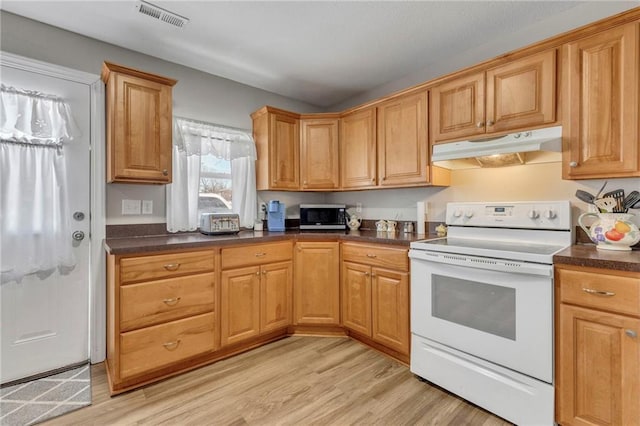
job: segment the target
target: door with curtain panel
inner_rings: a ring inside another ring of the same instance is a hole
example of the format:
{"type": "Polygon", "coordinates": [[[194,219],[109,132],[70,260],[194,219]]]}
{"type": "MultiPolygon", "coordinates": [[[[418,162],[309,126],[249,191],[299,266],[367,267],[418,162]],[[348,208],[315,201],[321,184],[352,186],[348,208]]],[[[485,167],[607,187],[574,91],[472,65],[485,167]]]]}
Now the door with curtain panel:
{"type": "MultiPolygon", "coordinates": [[[[6,383],[84,362],[89,359],[89,318],[90,262],[91,249],[90,240],[90,113],[91,92],[89,85],[19,69],[3,64],[0,69],[3,85],[51,94],[63,99],[69,105],[77,130],[72,141],[63,144],[62,152],[66,169],[69,223],[67,240],[75,259],[75,266],[70,270],[31,274],[25,275],[19,282],[15,280],[2,282],[0,286],[1,321],[0,326],[1,342],[0,383],[6,383]]],[[[2,216],[17,211],[25,206],[3,202],[0,206],[2,216]]],[[[11,188],[3,187],[3,191],[30,190],[15,185],[11,188]]],[[[3,238],[15,229],[2,229],[3,238]]],[[[25,166],[12,163],[9,168],[25,166]]],[[[3,251],[13,249],[4,246],[3,251]]],[[[4,178],[6,171],[0,171],[4,178]]]]}

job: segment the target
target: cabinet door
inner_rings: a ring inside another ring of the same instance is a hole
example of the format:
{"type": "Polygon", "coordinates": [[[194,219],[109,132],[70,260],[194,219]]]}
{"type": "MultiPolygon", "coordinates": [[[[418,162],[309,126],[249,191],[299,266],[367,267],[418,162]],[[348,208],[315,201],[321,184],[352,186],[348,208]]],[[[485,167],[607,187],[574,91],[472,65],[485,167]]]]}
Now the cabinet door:
{"type": "Polygon", "coordinates": [[[295,252],[294,316],[294,323],[300,325],[340,325],[340,319],[339,242],[297,242],[295,252]]]}
{"type": "Polygon", "coordinates": [[[301,139],[300,168],[302,185],[302,189],[339,189],[339,168],[338,119],[302,119],[301,124],[301,139]]]}
{"type": "Polygon", "coordinates": [[[109,145],[107,175],[108,182],[167,183],[171,183],[172,128],[171,124],[172,114],[172,90],[171,86],[119,73],[113,73],[107,89],[108,109],[107,137],[109,145]]]}
{"type": "Polygon", "coordinates": [[[273,264],[265,265],[261,267],[260,299],[260,332],[263,333],[286,327],[291,324],[292,278],[292,262],[284,262],[273,264]]]}
{"type": "Polygon", "coordinates": [[[270,167],[271,189],[299,189],[299,120],[291,117],[274,113],[270,113],[270,124],[269,145],[270,167]]]}
{"type": "Polygon", "coordinates": [[[409,343],[410,339],[409,332],[409,274],[404,272],[397,272],[373,267],[371,276],[372,288],[372,336],[374,340],[403,354],[409,354],[409,343]]]}
{"type": "Polygon", "coordinates": [[[431,89],[431,113],[432,141],[437,142],[452,139],[457,139],[485,134],[485,94],[485,73],[481,72],[443,83],[431,89]]]}
{"type": "Polygon", "coordinates": [[[343,324],[345,327],[370,337],[372,332],[371,291],[371,267],[363,265],[347,262],[342,262],[342,312],[343,324]]]}
{"type": "Polygon", "coordinates": [[[640,342],[636,334],[640,334],[640,319],[618,315],[562,304],[560,308],[559,347],[556,368],[558,375],[557,387],[558,403],[558,422],[565,425],[640,425],[640,405],[637,392],[640,388],[640,342]]]}
{"type": "Polygon", "coordinates": [[[376,108],[370,108],[343,116],[340,121],[340,133],[341,153],[340,157],[341,171],[341,187],[346,188],[360,188],[376,186],[376,108]]]}
{"type": "Polygon", "coordinates": [[[260,330],[260,268],[256,266],[247,268],[223,271],[221,275],[221,345],[224,346],[233,344],[258,335],[260,330]]]}
{"type": "Polygon", "coordinates": [[[556,122],[556,50],[554,49],[521,59],[512,61],[504,65],[488,70],[486,74],[486,133],[543,125],[556,122]]]}
{"type": "Polygon", "coordinates": [[[423,92],[418,94],[402,97],[386,103],[378,107],[378,183],[382,186],[392,186],[422,183],[427,183],[429,175],[428,171],[429,159],[427,132],[427,93],[423,92]]]}
{"type": "Polygon", "coordinates": [[[563,152],[563,179],[636,176],[640,175],[638,134],[639,106],[639,23],[631,23],[565,45],[563,51],[564,66],[563,135],[568,146],[563,152]]]}

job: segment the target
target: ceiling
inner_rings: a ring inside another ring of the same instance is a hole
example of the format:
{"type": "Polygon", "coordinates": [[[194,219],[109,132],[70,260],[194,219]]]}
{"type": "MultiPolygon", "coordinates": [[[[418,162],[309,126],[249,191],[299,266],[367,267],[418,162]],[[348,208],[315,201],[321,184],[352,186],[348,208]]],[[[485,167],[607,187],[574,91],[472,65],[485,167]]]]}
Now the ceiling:
{"type": "Polygon", "coordinates": [[[355,95],[401,78],[451,56],[453,52],[467,51],[578,6],[583,2],[569,1],[390,1],[309,1],[286,2],[260,1],[171,1],[149,0],[153,4],[190,19],[183,28],[178,28],[138,12],[139,1],[19,1],[3,0],[1,6],[4,10],[77,33],[319,106],[325,107],[337,104],[355,95]]]}

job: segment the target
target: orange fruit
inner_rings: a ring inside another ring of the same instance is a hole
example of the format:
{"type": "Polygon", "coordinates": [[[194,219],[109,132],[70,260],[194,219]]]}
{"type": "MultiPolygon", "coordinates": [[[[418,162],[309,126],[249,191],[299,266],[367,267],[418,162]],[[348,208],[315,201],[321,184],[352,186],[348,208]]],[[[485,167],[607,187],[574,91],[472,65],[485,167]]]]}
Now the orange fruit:
{"type": "Polygon", "coordinates": [[[631,229],[629,225],[624,222],[618,221],[615,224],[615,230],[619,232],[624,234],[630,231],[631,229]]]}

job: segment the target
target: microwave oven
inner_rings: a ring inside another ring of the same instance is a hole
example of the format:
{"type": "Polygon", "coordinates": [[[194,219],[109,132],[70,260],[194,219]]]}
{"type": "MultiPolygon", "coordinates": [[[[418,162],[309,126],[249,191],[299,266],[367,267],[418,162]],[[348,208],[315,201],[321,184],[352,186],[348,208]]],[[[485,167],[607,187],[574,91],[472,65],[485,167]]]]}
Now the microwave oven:
{"type": "Polygon", "coordinates": [[[300,204],[300,230],[346,230],[346,221],[345,214],[346,206],[343,204],[300,204]]]}

